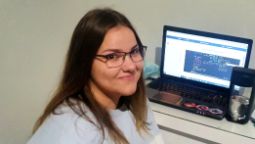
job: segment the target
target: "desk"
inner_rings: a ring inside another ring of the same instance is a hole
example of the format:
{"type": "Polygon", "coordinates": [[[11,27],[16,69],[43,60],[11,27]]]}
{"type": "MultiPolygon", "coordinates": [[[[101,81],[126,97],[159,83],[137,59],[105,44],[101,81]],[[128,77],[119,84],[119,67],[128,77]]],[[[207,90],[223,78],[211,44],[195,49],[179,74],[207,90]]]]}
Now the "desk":
{"type": "Polygon", "coordinates": [[[185,143],[209,143],[213,144],[218,143],[235,144],[255,144],[255,129],[254,124],[250,121],[246,124],[243,125],[241,124],[230,122],[225,119],[221,120],[216,120],[211,118],[205,117],[187,112],[159,104],[152,102],[150,102],[156,120],[158,124],[162,131],[166,144],[173,143],[173,144],[178,143],[178,144],[185,143]]]}

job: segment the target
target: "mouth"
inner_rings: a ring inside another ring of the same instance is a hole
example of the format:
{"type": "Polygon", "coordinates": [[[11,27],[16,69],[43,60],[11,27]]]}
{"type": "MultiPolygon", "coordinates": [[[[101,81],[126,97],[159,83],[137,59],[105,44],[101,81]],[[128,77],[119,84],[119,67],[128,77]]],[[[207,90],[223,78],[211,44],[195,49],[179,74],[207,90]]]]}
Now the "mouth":
{"type": "Polygon", "coordinates": [[[119,79],[123,80],[127,80],[130,81],[135,80],[135,76],[133,75],[127,75],[119,77],[119,79]]]}

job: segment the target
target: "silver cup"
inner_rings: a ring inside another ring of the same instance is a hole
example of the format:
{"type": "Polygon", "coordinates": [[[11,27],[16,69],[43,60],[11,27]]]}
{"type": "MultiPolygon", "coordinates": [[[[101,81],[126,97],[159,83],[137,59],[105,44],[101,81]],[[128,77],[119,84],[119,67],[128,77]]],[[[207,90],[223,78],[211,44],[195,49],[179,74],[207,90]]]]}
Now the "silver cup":
{"type": "Polygon", "coordinates": [[[230,115],[233,121],[237,121],[245,119],[247,116],[248,109],[249,103],[249,98],[248,98],[244,96],[240,96],[234,95],[236,96],[231,96],[230,103],[229,107],[230,105],[229,112],[230,110],[230,115]]]}

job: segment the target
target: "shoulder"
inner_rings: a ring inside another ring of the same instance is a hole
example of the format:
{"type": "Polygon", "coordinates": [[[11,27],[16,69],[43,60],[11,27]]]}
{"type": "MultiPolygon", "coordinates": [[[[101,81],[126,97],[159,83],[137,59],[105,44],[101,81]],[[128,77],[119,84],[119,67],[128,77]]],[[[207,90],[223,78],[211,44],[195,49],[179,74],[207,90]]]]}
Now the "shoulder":
{"type": "Polygon", "coordinates": [[[150,143],[153,144],[164,144],[164,140],[163,139],[160,131],[158,127],[158,124],[156,123],[154,115],[152,110],[150,104],[149,100],[147,100],[147,121],[146,121],[148,125],[148,129],[151,137],[150,138],[150,143]]]}
{"type": "MultiPolygon", "coordinates": [[[[84,143],[100,143],[100,140],[102,140],[102,134],[99,128],[96,126],[91,122],[85,118],[80,116],[74,112],[71,108],[66,105],[63,105],[56,110],[61,111],[61,113],[57,114],[51,114],[44,122],[36,132],[31,138],[27,144],[43,144],[47,143],[58,144],[68,144],[73,143],[77,144],[84,143]]],[[[88,112],[88,115],[90,115],[90,112],[88,112]]],[[[93,119],[92,115],[91,118],[93,119]]]]}

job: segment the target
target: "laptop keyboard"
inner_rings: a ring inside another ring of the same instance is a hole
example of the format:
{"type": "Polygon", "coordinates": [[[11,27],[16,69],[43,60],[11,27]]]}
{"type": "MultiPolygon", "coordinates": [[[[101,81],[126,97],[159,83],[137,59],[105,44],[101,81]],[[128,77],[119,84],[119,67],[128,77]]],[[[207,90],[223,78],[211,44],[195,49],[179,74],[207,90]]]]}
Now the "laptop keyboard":
{"type": "Polygon", "coordinates": [[[163,81],[161,81],[158,79],[148,84],[148,87],[159,90],[159,93],[151,97],[149,97],[151,101],[166,105],[194,113],[201,115],[218,119],[223,119],[225,114],[225,109],[227,105],[227,97],[220,94],[219,92],[207,89],[205,89],[191,85],[177,82],[173,80],[163,81]]]}
{"type": "Polygon", "coordinates": [[[176,83],[178,82],[169,81],[168,82],[162,83],[161,83],[159,88],[161,92],[162,91],[173,93],[177,95],[179,95],[187,99],[193,100],[201,103],[207,103],[211,105],[217,105],[222,106],[224,107],[226,103],[225,100],[222,95],[221,95],[216,92],[204,89],[198,88],[193,86],[181,84],[176,83]]]}

